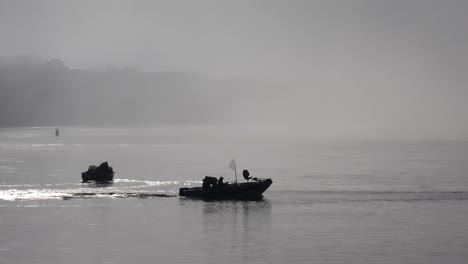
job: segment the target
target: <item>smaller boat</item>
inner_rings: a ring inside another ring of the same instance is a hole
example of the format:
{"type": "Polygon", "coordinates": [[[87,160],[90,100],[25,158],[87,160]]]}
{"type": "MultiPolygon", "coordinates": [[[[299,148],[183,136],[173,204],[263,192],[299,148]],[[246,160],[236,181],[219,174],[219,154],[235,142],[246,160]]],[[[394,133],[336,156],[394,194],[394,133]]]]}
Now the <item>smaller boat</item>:
{"type": "Polygon", "coordinates": [[[110,183],[113,181],[114,173],[113,168],[109,166],[107,161],[102,163],[102,164],[98,166],[90,165],[87,171],[82,173],[82,183],[87,183],[91,182],[100,183],[110,183]]]}
{"type": "Polygon", "coordinates": [[[206,184],[209,180],[209,178],[217,178],[206,176],[204,182],[203,187],[183,188],[179,188],[179,195],[185,197],[207,199],[249,199],[262,197],[262,195],[269,187],[272,183],[272,179],[253,178],[252,181],[243,183],[232,183],[210,184],[206,184]]]}

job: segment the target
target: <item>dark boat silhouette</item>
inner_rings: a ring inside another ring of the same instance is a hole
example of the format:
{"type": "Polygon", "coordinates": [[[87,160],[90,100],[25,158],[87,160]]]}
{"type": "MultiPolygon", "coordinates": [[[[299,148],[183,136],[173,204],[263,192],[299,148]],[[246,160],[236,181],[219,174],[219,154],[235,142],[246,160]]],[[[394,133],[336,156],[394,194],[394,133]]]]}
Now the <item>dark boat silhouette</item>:
{"type": "Polygon", "coordinates": [[[105,184],[110,183],[113,181],[114,173],[113,168],[109,166],[107,161],[98,166],[90,165],[87,171],[82,173],[82,183],[87,183],[91,182],[101,184],[105,184]]]}
{"type": "Polygon", "coordinates": [[[270,179],[253,178],[252,181],[243,183],[227,183],[210,186],[199,187],[187,188],[179,188],[179,195],[182,196],[191,198],[212,199],[252,199],[261,197],[263,193],[267,190],[272,183],[272,180],[270,179]]]}

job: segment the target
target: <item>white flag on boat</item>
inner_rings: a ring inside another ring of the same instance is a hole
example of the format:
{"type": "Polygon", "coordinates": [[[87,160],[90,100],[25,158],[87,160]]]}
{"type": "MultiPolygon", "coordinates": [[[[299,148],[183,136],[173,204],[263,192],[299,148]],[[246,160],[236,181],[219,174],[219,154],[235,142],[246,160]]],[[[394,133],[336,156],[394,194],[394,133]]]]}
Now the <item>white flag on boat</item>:
{"type": "Polygon", "coordinates": [[[233,158],[229,165],[229,168],[232,170],[236,170],[236,160],[234,159],[233,158]]]}
{"type": "Polygon", "coordinates": [[[235,184],[237,184],[237,179],[236,164],[236,160],[234,159],[233,158],[229,165],[230,169],[235,171],[235,184]]]}

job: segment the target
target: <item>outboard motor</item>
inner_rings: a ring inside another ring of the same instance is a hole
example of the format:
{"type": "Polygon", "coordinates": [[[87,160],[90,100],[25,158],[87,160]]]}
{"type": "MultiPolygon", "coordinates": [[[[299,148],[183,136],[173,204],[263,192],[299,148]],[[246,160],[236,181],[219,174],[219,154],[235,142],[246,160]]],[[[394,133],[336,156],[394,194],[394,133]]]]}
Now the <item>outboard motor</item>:
{"type": "Polygon", "coordinates": [[[203,186],[203,188],[207,188],[216,186],[218,181],[217,178],[209,176],[206,176],[203,180],[202,188],[203,186]]]}

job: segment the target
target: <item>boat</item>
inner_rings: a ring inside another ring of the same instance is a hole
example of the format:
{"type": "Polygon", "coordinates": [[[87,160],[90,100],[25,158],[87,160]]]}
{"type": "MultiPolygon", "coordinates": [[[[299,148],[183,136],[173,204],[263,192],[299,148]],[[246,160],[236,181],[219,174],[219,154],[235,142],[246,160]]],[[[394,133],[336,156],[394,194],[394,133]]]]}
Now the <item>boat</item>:
{"type": "Polygon", "coordinates": [[[181,188],[179,190],[179,196],[191,198],[210,199],[249,199],[262,197],[262,195],[269,187],[273,181],[269,178],[265,179],[259,178],[253,178],[251,182],[237,183],[226,183],[210,185],[205,184],[205,179],[203,187],[181,188]]]}
{"type": "Polygon", "coordinates": [[[112,183],[115,172],[114,174],[113,168],[109,166],[107,161],[102,163],[100,166],[90,165],[87,171],[82,173],[82,183],[87,183],[92,182],[102,184],[112,183]]]}

